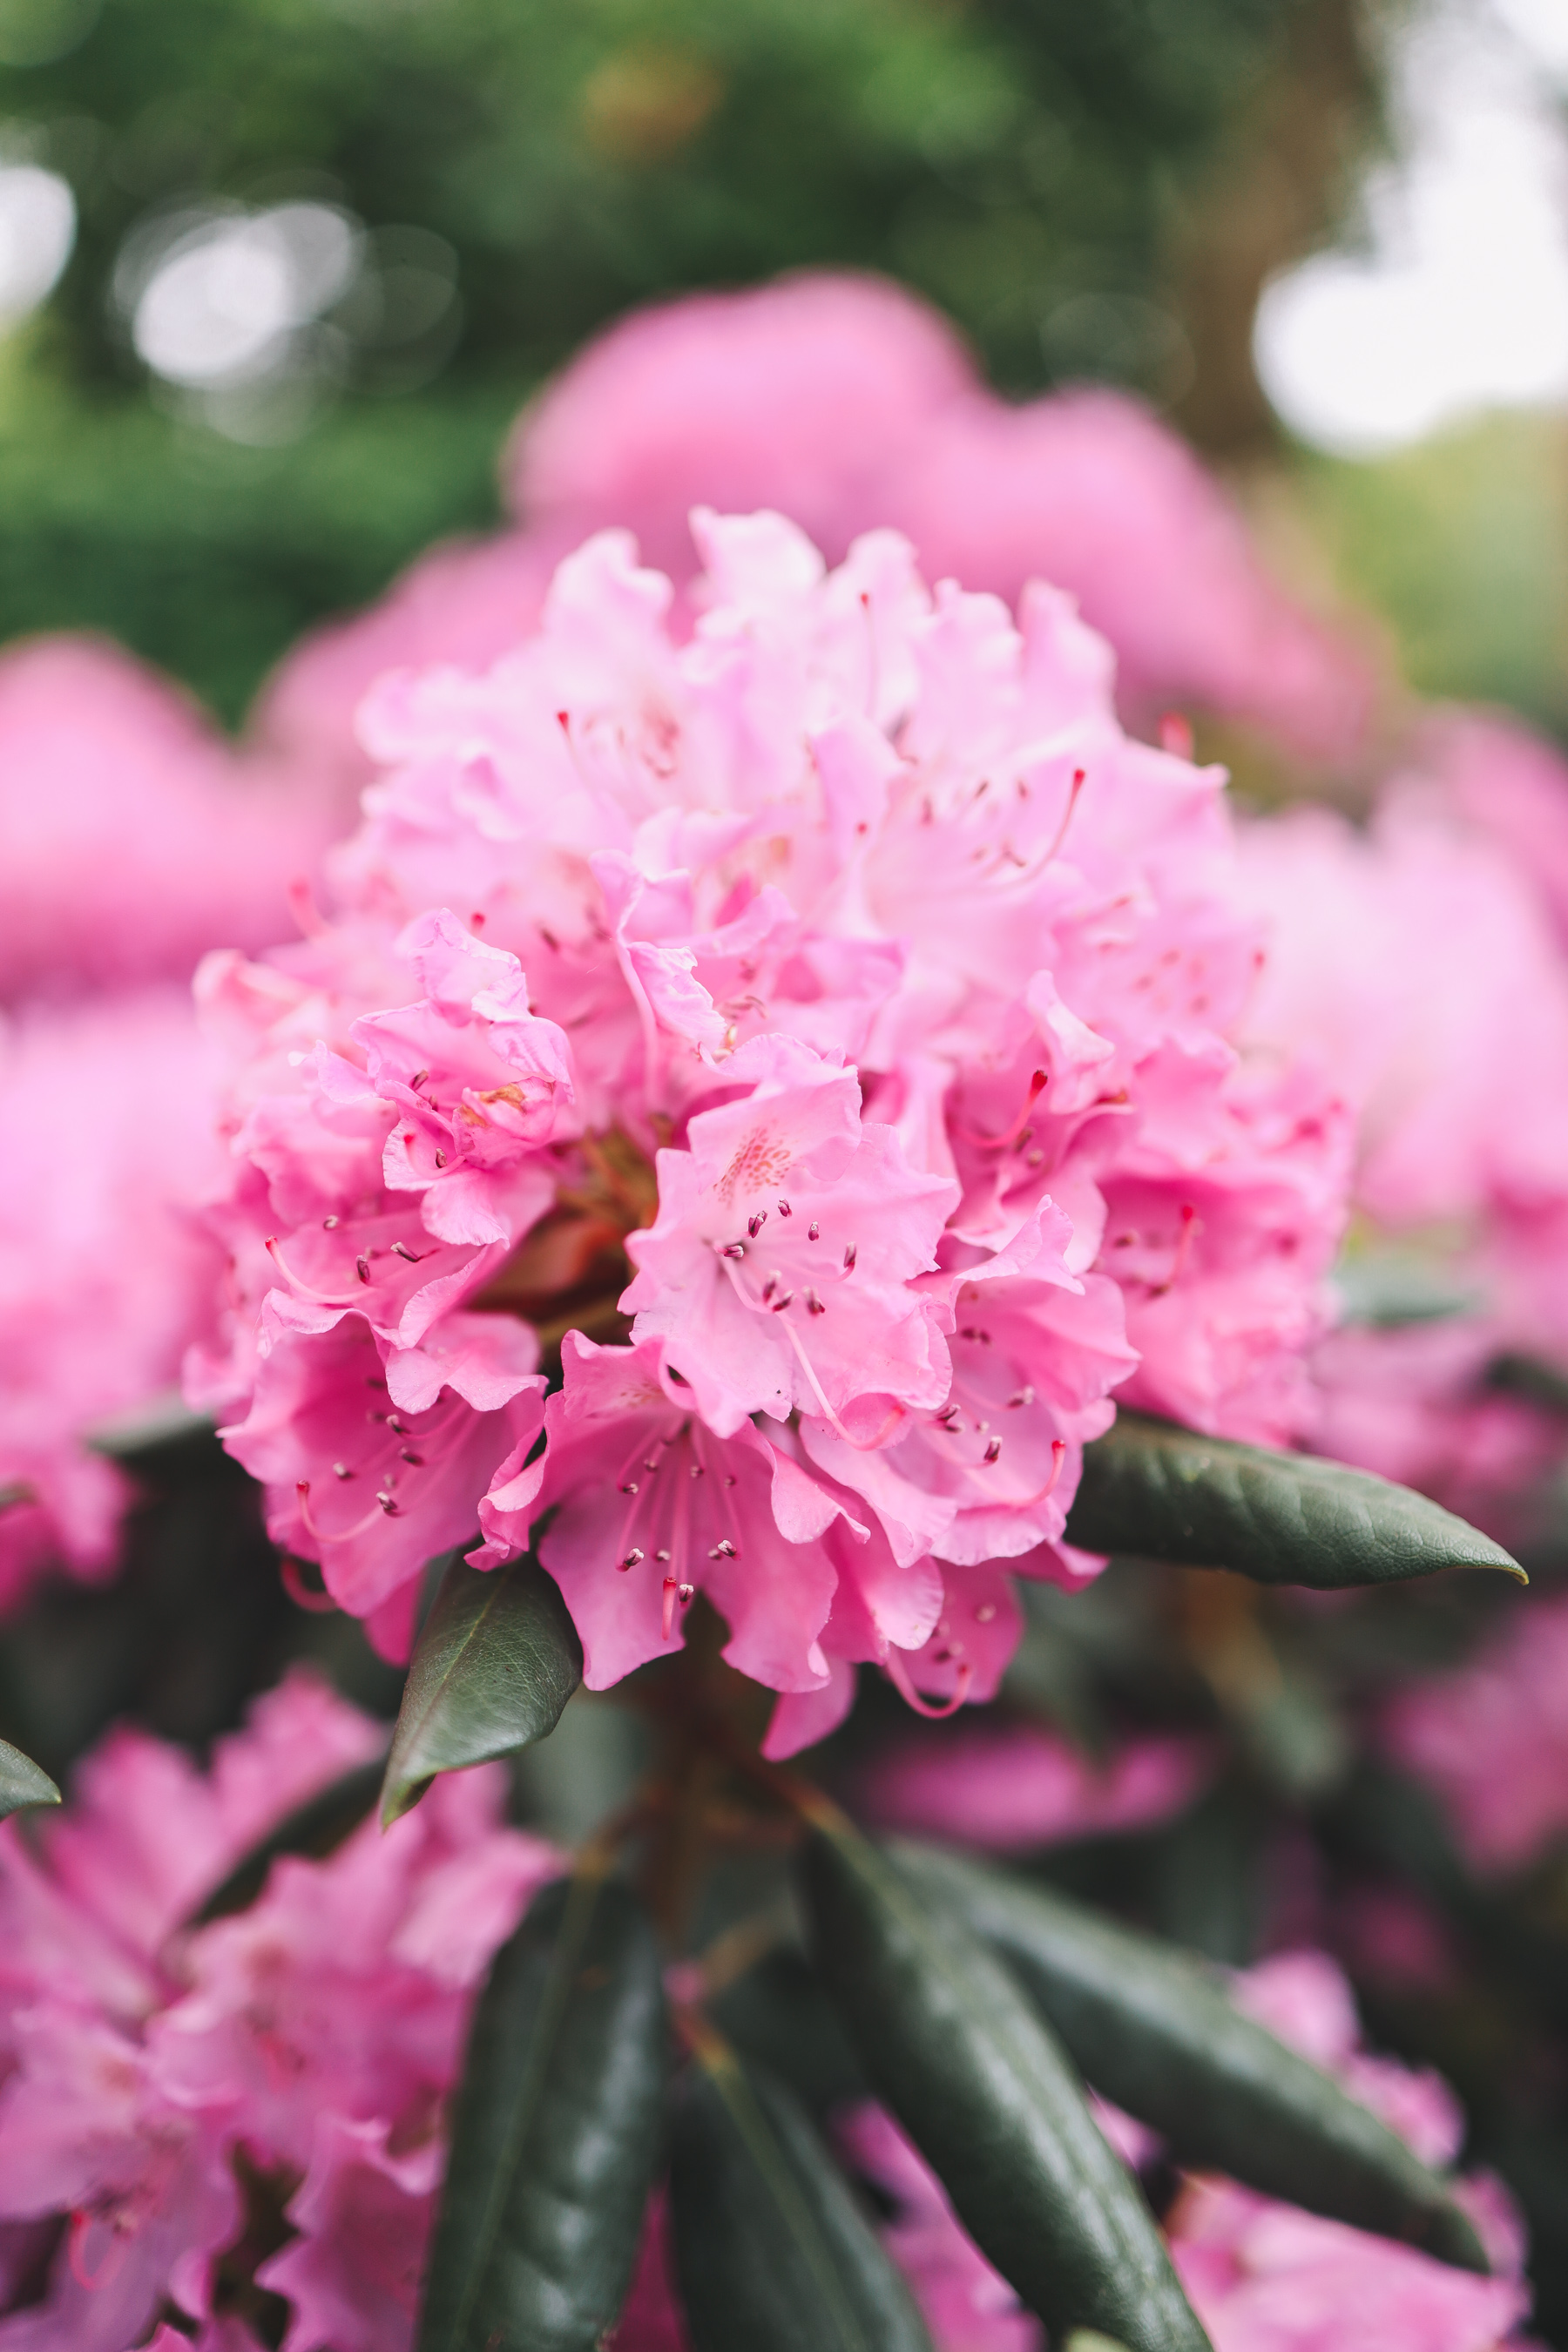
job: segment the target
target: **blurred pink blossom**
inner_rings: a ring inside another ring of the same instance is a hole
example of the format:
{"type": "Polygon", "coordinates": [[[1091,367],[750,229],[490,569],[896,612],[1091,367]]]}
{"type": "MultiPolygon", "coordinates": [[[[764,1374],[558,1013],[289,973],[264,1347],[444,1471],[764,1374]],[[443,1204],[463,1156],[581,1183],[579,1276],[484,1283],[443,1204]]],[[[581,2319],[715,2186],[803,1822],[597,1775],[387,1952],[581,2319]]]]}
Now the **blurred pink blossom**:
{"type": "Polygon", "coordinates": [[[283,2210],[292,2234],[258,2275],[291,2305],[287,2343],[298,2352],[396,2352],[411,2341],[416,2282],[444,2157],[437,2121],[459,2063],[468,2007],[491,1958],[539,1885],[563,1865],[549,1847],[500,1825],[502,1777],[495,1767],[447,1779],[384,1837],[371,1821],[325,1862],[281,1859],[248,1911],[193,1929],[190,1914],[257,1839],[306,1797],[380,1750],[384,1732],[299,1669],[216,1752],[210,1774],[143,1734],[116,1732],[81,1769],[76,1801],[29,1843],[13,1822],[0,1832],[0,2230],[66,2220],[43,2299],[0,2317],[3,2352],[125,2352],[168,2304],[200,2325],[207,2352],[247,2352],[245,2331],[211,2315],[216,2263],[245,2229],[244,2199],[260,2183],[283,2210]]]}
{"type": "Polygon", "coordinates": [[[1393,1699],[1385,1716],[1385,1734],[1392,1753],[1440,1796],[1465,1853],[1478,1871],[1502,1872],[1526,1865],[1568,1830],[1568,1594],[1519,1601],[1501,1631],[1462,1668],[1413,1684],[1393,1699]]]}
{"type": "Polygon", "coordinates": [[[687,521],[693,507],[782,511],[837,562],[862,531],[890,525],[910,536],[927,578],[954,577],[1015,603],[1030,579],[1047,577],[1070,593],[1116,650],[1124,711],[1146,723],[1176,700],[1247,719],[1311,758],[1343,761],[1362,740],[1372,696],[1371,665],[1347,639],[1308,617],[1268,580],[1229,500],[1176,436],[1128,396],[1102,390],[1061,393],[1016,408],[986,390],[950,324],[910,294],[877,278],[811,272],[742,293],[689,297],[635,313],[595,340],[518,422],[508,469],[518,534],[426,556],[368,615],[320,632],[287,658],[258,705],[258,734],[300,765],[363,775],[352,726],[362,696],[385,668],[449,661],[479,670],[538,616],[555,562],[592,530],[631,528],[649,562],[689,592],[701,565],[687,521]]]}
{"type": "Polygon", "coordinates": [[[307,882],[347,811],[342,801],[273,761],[237,755],[184,695],[107,642],[56,636],[21,643],[0,656],[0,999],[188,978],[202,952],[222,940],[259,947],[287,921],[290,890],[307,882]]]}
{"type": "Polygon", "coordinates": [[[224,1164],[216,1133],[216,1057],[200,1036],[187,996],[169,986],[60,1007],[28,1006],[0,1021],[0,1610],[11,1605],[42,1567],[58,1560],[79,1577],[102,1577],[113,1567],[130,1485],[87,1441],[93,1430],[157,1402],[175,1383],[184,1349],[214,1324],[223,1255],[194,1213],[224,1164]]]}
{"type": "Polygon", "coordinates": [[[991,1696],[1019,1633],[1010,1571],[1076,1582],[1094,1570],[1062,1541],[1085,1444],[1110,1424],[1113,1391],[1205,1427],[1279,1442],[1296,1428],[1342,1207],[1345,1129],[1330,1095],[1295,1068],[1249,1069],[1230,1044],[1258,968],[1216,772],[1125,737],[1110,704],[1110,653],[1055,591],[1026,592],[1016,620],[994,598],[925,587],[905,541],[872,532],[836,572],[777,515],[693,518],[707,567],[693,635],[670,630],[671,585],[607,531],[560,566],[540,626],[479,677],[446,667],[385,678],[363,715],[380,771],[305,940],[260,961],[209,957],[197,992],[231,1071],[223,1126],[232,1154],[212,1213],[232,1264],[225,1331],[191,1355],[188,1389],[267,1490],[269,1528],[392,1655],[405,1655],[422,1564],[479,1526],[481,1568],[512,1558],[542,1512],[557,1512],[542,1550],[575,1614],[596,1688],[678,1645],[698,1589],[728,1618],[730,1663],[781,1694],[769,1754],[821,1738],[851,1704],[858,1664],[879,1663],[922,1712],[991,1696]],[[566,1385],[542,1410],[537,1334],[561,1342],[566,1385]]]}
{"type": "Polygon", "coordinates": [[[1206,1759],[1202,1744],[1187,1737],[1134,1738],[1098,1762],[1053,1732],[1035,1724],[984,1724],[946,1734],[940,1742],[909,1738],[880,1749],[858,1784],[858,1796],[869,1817],[885,1829],[945,1839],[1002,1853],[1158,1824],[1185,1808],[1205,1783],[1206,1759]]]}

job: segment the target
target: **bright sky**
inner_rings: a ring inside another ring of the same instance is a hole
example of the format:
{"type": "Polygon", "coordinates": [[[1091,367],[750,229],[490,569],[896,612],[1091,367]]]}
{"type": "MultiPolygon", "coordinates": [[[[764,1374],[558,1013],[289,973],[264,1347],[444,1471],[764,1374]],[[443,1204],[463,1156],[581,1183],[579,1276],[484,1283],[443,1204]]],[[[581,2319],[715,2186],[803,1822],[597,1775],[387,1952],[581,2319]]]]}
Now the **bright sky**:
{"type": "Polygon", "coordinates": [[[1255,353],[1262,383],[1283,421],[1306,441],[1346,457],[1373,457],[1421,439],[1446,425],[1492,407],[1568,404],[1568,0],[1430,0],[1397,37],[1392,62],[1392,108],[1400,160],[1373,169],[1363,192],[1364,237],[1291,268],[1265,289],[1255,327],[1255,353]]]}

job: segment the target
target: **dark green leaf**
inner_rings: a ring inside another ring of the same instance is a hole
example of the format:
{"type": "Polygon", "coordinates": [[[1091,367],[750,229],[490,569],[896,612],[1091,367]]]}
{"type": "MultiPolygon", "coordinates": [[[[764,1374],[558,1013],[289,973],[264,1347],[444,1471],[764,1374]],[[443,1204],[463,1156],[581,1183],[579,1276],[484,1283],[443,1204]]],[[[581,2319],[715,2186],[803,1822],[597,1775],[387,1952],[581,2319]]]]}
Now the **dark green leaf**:
{"type": "Polygon", "coordinates": [[[841,2173],[794,2095],[763,2069],[748,2068],[716,2034],[701,2042],[678,2114],[672,2147],[671,2186],[676,2251],[681,2294],[695,2352],[931,2352],[931,2339],[904,2282],[860,2212],[841,2173]]]}
{"type": "Polygon", "coordinates": [[[1069,1539],[1089,1549],[1235,1570],[1267,1583],[1303,1585],[1324,1590],[1395,1581],[1452,1567],[1500,1568],[1525,1582],[1524,1571],[1500,1546],[1427,1498],[1364,1472],[1329,1461],[1203,1436],[1162,1420],[1121,1411],[1111,1431],[1085,1448],[1083,1476],[1067,1524],[1069,1539]]]}
{"type": "Polygon", "coordinates": [[[292,1811],[245,1855],[204,1901],[190,1923],[196,1927],[247,1908],[262,1890],[273,1860],[289,1853],[320,1860],[333,1852],[372,1811],[382,1783],[384,1766],[380,1757],[346,1773],[292,1811]]]}
{"type": "Polygon", "coordinates": [[[1126,2352],[1126,2348],[1100,2331],[1081,2329],[1073,2331],[1067,2340],[1063,2352],[1126,2352]]]}
{"type": "Polygon", "coordinates": [[[587,2352],[618,2315],[630,2278],[658,2148],[668,2049],[659,1958],[649,1922],[625,1885],[584,1871],[543,1891],[495,1962],[477,2011],[455,2115],[451,2156],[433,2244],[417,2346],[425,2352],[587,2352]]]}
{"type": "Polygon", "coordinates": [[[60,1790],[26,1755],[8,1743],[0,1740],[0,1819],[28,1806],[60,1804],[60,1790]]]}
{"type": "Polygon", "coordinates": [[[943,2181],[968,2231],[1057,2339],[1079,2325],[1111,2333],[1133,2352],[1205,2352],[1208,2341],[1183,2294],[1138,2185],[1099,2132],[1069,2062],[1008,1974],[948,1906],[904,1877],[887,1857],[839,1821],[818,1828],[805,1850],[805,1883],[816,1960],[873,2084],[943,2181]]]}
{"type": "Polygon", "coordinates": [[[1237,2010],[1211,1971],[1173,1948],[1115,1923],[1063,1896],[952,1855],[900,1845],[897,1860],[917,1886],[960,1908],[968,1925],[999,1952],[1043,2011],[1095,2089],[1160,2131],[1177,2163],[1226,2173],[1267,2194],[1363,2228],[1417,2243],[1444,2260],[1484,2273],[1489,2267],[1475,2232],[1444,2185],[1395,2134],[1326,2074],[1237,2010]]]}
{"type": "Polygon", "coordinates": [[[389,1824],[416,1803],[436,1773],[500,1757],[547,1737],[582,1679],[582,1646],[557,1585],[531,1558],[489,1572],[476,1571],[454,1553],[415,1651],[386,1768],[382,1810],[383,1824],[389,1824]]]}

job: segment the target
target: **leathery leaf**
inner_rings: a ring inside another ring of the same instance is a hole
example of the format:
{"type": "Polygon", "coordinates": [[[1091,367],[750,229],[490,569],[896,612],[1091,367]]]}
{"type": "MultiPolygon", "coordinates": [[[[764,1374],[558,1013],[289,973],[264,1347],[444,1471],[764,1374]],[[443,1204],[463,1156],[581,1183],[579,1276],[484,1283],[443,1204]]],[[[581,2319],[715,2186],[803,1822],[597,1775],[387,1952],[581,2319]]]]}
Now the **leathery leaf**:
{"type": "Polygon", "coordinates": [[[1499,1568],[1525,1581],[1524,1570],[1499,1544],[1426,1497],[1370,1474],[1331,1461],[1205,1436],[1153,1417],[1121,1411],[1111,1430],[1085,1448],[1083,1476],[1068,1521],[1068,1538],[1091,1551],[1128,1553],[1176,1563],[1233,1570],[1263,1582],[1328,1590],[1397,1581],[1454,1567],[1499,1568]]]}
{"type": "Polygon", "coordinates": [[[671,2189],[677,2265],[694,2352],[931,2352],[931,2338],[904,2282],[858,2207],[844,2178],[795,2095],[763,2069],[748,2066],[717,2035],[701,2035],[677,2115],[671,2148],[671,2189]]]}
{"type": "Polygon", "coordinates": [[[950,1854],[900,1844],[896,1859],[916,1886],[961,1910],[967,1925],[1000,1955],[1050,2021],[1081,2072],[1102,2094],[1159,2130],[1178,2164],[1224,2172],[1265,2193],[1325,2216],[1413,2243],[1454,2264],[1485,2273],[1489,2265],[1476,2233],[1439,2176],[1422,2164],[1404,2141],[1325,2074],[1240,2011],[1211,1971],[1184,1954],[1051,1892],[950,1854]]]}
{"type": "Polygon", "coordinates": [[[416,1803],[436,1774],[507,1754],[547,1737],[582,1679],[582,1646],[557,1585],[537,1563],[526,1557],[487,1573],[473,1570],[454,1552],[414,1653],[386,1768],[381,1810],[386,1826],[416,1803]]]}
{"type": "Polygon", "coordinates": [[[23,1752],[7,1743],[0,1740],[0,1819],[26,1807],[60,1804],[61,1791],[48,1776],[23,1752]]]}
{"type": "Polygon", "coordinates": [[[824,1806],[804,1853],[803,1881],[815,1958],[875,2089],[942,2179],[967,2231],[1058,2342],[1079,2326],[1103,2332],[1132,2352],[1206,2352],[1208,2340],[1184,2295],[1139,2186],[1096,2127],[1070,2062],[1012,1978],[950,1907],[904,1876],[889,1858],[824,1806]]]}
{"type": "Polygon", "coordinates": [[[544,1890],[497,1958],[476,2012],[456,2109],[450,2161],[435,2232],[417,2343],[420,2352],[589,2352],[617,2316],[631,2274],[658,2150],[668,2039],[658,1954],[651,1927],[635,1895],[621,1883],[585,1870],[544,1890]]]}

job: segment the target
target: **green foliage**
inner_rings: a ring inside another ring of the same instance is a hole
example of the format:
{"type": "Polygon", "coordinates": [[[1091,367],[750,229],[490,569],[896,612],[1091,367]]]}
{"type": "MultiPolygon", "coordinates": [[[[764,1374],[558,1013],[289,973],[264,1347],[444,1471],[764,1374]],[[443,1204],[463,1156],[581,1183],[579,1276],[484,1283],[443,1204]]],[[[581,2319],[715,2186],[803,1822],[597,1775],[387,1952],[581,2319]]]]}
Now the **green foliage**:
{"type": "Polygon", "coordinates": [[[1399,1581],[1454,1567],[1499,1568],[1524,1581],[1524,1571],[1500,1546],[1426,1497],[1374,1475],[1319,1457],[1284,1453],[1201,1435],[1175,1424],[1122,1410],[1110,1432],[1086,1448],[1083,1477],[1068,1519],[1068,1539],[1091,1550],[1130,1553],[1196,1566],[1230,1569],[1266,1583],[1332,1590],[1399,1581]]]}
{"type": "Polygon", "coordinates": [[[388,1825],[417,1802],[436,1773],[506,1755],[549,1736],[582,1678],[582,1645],[556,1584],[530,1557],[485,1573],[470,1569],[458,1551],[451,1558],[413,1657],[386,1767],[382,1806],[383,1822],[388,1825]]]}
{"type": "Polygon", "coordinates": [[[671,2188],[676,2253],[683,2305],[695,2352],[931,2352],[931,2339],[901,2276],[857,2207],[833,2159],[793,2095],[765,2072],[752,2072],[716,2036],[702,2035],[677,2114],[671,2148],[671,2188]]]}
{"type": "Polygon", "coordinates": [[[625,1885],[589,1870],[538,1896],[518,1931],[498,1955],[476,2015],[455,2116],[451,2154],[429,2262],[418,2352],[486,2352],[486,2347],[528,2347],[528,2352],[591,2352],[617,2315],[629,2281],[658,2148],[666,2064],[666,2029],[658,1953],[648,1920],[625,1885]]]}
{"type": "Polygon", "coordinates": [[[875,2089],[941,2177],[967,2231],[1054,2336],[1078,2326],[1110,2331],[1133,2352],[1206,2352],[1207,2339],[1184,2298],[1138,2186],[1099,2133],[1068,2057],[1009,1976],[950,1909],[900,1874],[891,1862],[837,1816],[819,1825],[806,1847],[803,1880],[814,1958],[875,2089]]]}
{"type": "Polygon", "coordinates": [[[996,1949],[1045,2013],[1079,2067],[1101,2093],[1157,2129],[1183,2167],[1225,2172],[1268,2195],[1361,2228],[1418,2243],[1441,2258],[1484,2273],[1489,2266],[1473,2228],[1441,2182],[1393,2131],[1331,2079],[1236,2008],[1212,1972],[1156,1939],[1138,1934],[1062,1895],[954,1856],[900,1846],[895,1859],[915,1885],[959,1908],[969,1927],[996,1949]]]}

